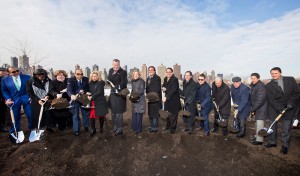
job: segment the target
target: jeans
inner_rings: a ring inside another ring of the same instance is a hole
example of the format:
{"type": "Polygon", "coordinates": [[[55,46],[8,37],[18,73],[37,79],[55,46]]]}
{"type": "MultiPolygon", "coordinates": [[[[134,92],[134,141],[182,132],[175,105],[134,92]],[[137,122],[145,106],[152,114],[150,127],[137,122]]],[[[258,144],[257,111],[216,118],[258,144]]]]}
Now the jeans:
{"type": "Polygon", "coordinates": [[[135,133],[139,133],[142,132],[142,121],[143,113],[132,113],[132,129],[135,133]]]}

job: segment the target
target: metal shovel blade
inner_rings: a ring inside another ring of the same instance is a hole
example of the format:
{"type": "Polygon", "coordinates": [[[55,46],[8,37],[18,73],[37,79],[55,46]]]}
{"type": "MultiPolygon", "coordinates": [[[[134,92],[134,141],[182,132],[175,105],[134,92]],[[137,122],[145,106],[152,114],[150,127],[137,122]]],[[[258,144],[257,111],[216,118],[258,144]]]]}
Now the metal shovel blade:
{"type": "Polygon", "coordinates": [[[228,129],[229,132],[232,133],[238,133],[239,131],[236,127],[232,126],[231,125],[228,129]]]}
{"type": "Polygon", "coordinates": [[[265,137],[273,133],[273,130],[271,128],[267,129],[269,128],[265,128],[261,129],[258,133],[259,136],[265,137]]]}
{"type": "Polygon", "coordinates": [[[44,130],[35,130],[31,131],[29,138],[29,141],[32,142],[39,140],[41,140],[42,136],[43,136],[44,130]]]}
{"type": "Polygon", "coordinates": [[[19,131],[18,133],[17,131],[17,135],[16,137],[15,133],[11,133],[11,135],[15,140],[15,142],[16,144],[21,143],[24,141],[25,137],[23,131],[19,131]]]}

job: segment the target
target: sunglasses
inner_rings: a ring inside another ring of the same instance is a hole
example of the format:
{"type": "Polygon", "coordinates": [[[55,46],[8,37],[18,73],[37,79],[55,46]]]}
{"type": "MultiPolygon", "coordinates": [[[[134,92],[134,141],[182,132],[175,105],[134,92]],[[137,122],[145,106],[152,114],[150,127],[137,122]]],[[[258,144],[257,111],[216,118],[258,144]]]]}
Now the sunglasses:
{"type": "Polygon", "coordinates": [[[197,79],[200,81],[204,81],[204,79],[197,79]]]}
{"type": "Polygon", "coordinates": [[[16,71],[12,71],[9,73],[15,73],[20,71],[18,70],[14,70],[16,71]]]}
{"type": "Polygon", "coordinates": [[[76,73],[76,75],[81,75],[82,77],[83,73],[79,74],[81,73],[76,73]]]}

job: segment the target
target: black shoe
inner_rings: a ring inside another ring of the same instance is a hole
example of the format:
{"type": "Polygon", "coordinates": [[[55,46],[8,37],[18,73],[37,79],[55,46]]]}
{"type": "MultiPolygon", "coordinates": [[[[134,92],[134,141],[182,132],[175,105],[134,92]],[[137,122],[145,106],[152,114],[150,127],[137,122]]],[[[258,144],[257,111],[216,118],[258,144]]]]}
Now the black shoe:
{"type": "Polygon", "coordinates": [[[85,131],[88,132],[89,130],[89,128],[88,127],[84,127],[85,131]]]}
{"type": "Polygon", "coordinates": [[[158,131],[156,130],[151,130],[153,129],[149,130],[149,133],[156,133],[158,131]]]}
{"type": "Polygon", "coordinates": [[[75,136],[79,136],[79,132],[77,131],[75,131],[74,134],[75,136]]]}
{"type": "Polygon", "coordinates": [[[115,136],[123,134],[123,131],[119,132],[115,132],[114,131],[113,136],[115,136]]]}
{"type": "Polygon", "coordinates": [[[46,129],[48,132],[53,133],[54,131],[54,129],[50,126],[49,125],[46,129]]]}
{"type": "Polygon", "coordinates": [[[242,138],[246,135],[240,134],[236,135],[237,138],[242,138]]]}
{"type": "Polygon", "coordinates": [[[277,145],[276,144],[272,144],[268,143],[268,144],[264,146],[267,148],[277,147],[277,145]]]}
{"type": "Polygon", "coordinates": [[[215,128],[211,129],[211,133],[212,132],[214,133],[218,131],[218,128],[214,127],[215,128]]]}
{"type": "Polygon", "coordinates": [[[99,131],[102,135],[103,132],[103,129],[101,128],[100,127],[99,131]]]}
{"type": "Polygon", "coordinates": [[[253,141],[252,144],[255,145],[262,145],[263,143],[264,142],[253,141]]]}
{"type": "Polygon", "coordinates": [[[91,129],[90,132],[90,137],[92,137],[96,132],[96,130],[95,129],[91,129]]]}
{"type": "Polygon", "coordinates": [[[286,154],[288,153],[288,148],[283,146],[282,147],[280,151],[281,153],[286,154]]]}

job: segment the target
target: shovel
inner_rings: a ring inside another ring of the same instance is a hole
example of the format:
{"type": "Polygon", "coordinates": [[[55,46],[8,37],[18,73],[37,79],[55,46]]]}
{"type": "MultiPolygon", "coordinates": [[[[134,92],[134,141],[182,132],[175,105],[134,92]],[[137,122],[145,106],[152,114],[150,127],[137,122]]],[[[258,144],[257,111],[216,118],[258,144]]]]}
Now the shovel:
{"type": "MultiPolygon", "coordinates": [[[[233,126],[229,127],[228,131],[231,133],[238,133],[239,132],[239,128],[236,124],[237,122],[236,123],[237,118],[237,114],[234,110],[234,115],[233,126]]],[[[237,105],[235,106],[234,104],[234,109],[236,110],[237,109],[237,105]]]]}
{"type": "Polygon", "coordinates": [[[191,115],[191,113],[190,112],[185,110],[185,105],[184,107],[185,103],[184,98],[186,98],[182,96],[180,99],[181,104],[182,108],[182,109],[179,113],[179,115],[185,118],[189,118],[191,115]]]}
{"type": "Polygon", "coordinates": [[[227,126],[227,122],[226,119],[222,119],[221,114],[220,116],[219,108],[214,100],[213,103],[217,111],[219,119],[217,120],[219,121],[217,121],[220,127],[226,127],[227,126]]]}
{"type": "Polygon", "coordinates": [[[21,131],[17,132],[15,125],[15,121],[14,114],[12,107],[13,107],[14,103],[10,106],[8,106],[10,110],[11,120],[12,121],[15,132],[10,134],[12,137],[14,141],[13,143],[15,144],[22,143],[24,141],[25,137],[23,131],[21,131]]]}
{"type": "Polygon", "coordinates": [[[195,116],[195,121],[201,121],[205,120],[201,115],[200,111],[201,113],[201,107],[200,103],[197,103],[197,108],[198,116],[195,116]]]}
{"type": "MultiPolygon", "coordinates": [[[[161,118],[166,119],[171,115],[171,113],[167,111],[164,110],[164,104],[165,104],[162,100],[162,109],[159,110],[159,114],[161,118]]],[[[163,97],[165,95],[163,91],[162,93],[163,97]]]]}
{"type": "Polygon", "coordinates": [[[38,122],[38,126],[37,130],[35,130],[31,131],[29,138],[29,141],[32,142],[39,140],[42,138],[44,131],[45,130],[40,130],[40,124],[42,117],[44,108],[44,104],[47,102],[47,98],[42,104],[41,106],[38,122]]]}
{"type": "Polygon", "coordinates": [[[274,124],[282,117],[285,112],[286,112],[287,108],[285,109],[279,114],[275,120],[268,129],[267,127],[266,129],[266,127],[262,129],[258,132],[258,135],[261,136],[265,137],[273,133],[274,131],[271,129],[274,124]]]}

